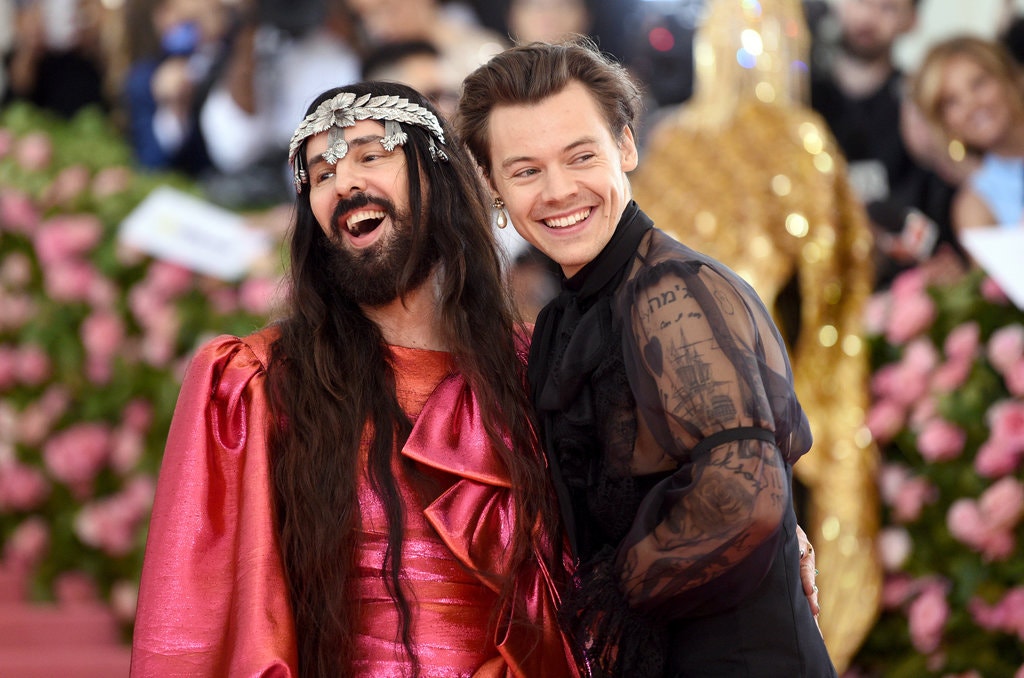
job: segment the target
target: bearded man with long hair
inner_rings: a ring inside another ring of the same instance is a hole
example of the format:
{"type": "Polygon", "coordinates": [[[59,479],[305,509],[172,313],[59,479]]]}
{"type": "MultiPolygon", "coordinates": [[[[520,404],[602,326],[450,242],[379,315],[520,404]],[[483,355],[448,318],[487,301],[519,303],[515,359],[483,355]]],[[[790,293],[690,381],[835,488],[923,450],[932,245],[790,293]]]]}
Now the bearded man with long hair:
{"type": "Polygon", "coordinates": [[[142,578],[133,649],[132,676],[573,676],[555,618],[556,588],[567,567],[543,456],[538,450],[525,388],[525,340],[503,281],[485,196],[472,163],[436,110],[413,89],[371,81],[325,92],[311,105],[289,148],[298,194],[290,243],[290,293],[285,316],[247,338],[220,336],[199,349],[187,372],[171,428],[155,501],[142,578]]]}

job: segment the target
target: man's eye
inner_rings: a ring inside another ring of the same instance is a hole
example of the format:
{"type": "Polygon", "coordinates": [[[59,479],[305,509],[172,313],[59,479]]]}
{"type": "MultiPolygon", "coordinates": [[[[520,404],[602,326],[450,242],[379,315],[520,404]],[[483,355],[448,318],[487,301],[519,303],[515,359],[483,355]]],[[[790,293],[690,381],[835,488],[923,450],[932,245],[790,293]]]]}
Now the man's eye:
{"type": "Polygon", "coordinates": [[[527,168],[522,170],[517,171],[513,176],[518,177],[529,177],[534,175],[538,173],[538,170],[531,168],[527,168]]]}
{"type": "Polygon", "coordinates": [[[334,170],[326,170],[321,172],[320,172],[315,175],[315,181],[317,185],[321,184],[330,179],[334,176],[334,170]]]}

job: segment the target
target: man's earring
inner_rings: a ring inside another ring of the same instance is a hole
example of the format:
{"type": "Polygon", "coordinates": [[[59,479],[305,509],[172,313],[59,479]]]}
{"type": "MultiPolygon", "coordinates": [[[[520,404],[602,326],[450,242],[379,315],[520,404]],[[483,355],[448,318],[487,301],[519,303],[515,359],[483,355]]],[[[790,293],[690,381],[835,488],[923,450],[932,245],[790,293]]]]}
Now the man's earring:
{"type": "Polygon", "coordinates": [[[494,198],[492,206],[497,211],[496,224],[500,229],[504,229],[508,224],[508,218],[505,209],[505,204],[502,198],[500,196],[494,198]]]}

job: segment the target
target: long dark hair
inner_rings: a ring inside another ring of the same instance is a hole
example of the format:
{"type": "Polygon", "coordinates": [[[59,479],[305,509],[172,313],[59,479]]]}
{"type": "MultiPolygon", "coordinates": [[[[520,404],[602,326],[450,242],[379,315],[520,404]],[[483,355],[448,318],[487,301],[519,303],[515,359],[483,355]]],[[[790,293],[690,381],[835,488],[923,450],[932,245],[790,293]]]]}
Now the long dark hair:
{"type": "MultiPolygon", "coordinates": [[[[359,511],[356,491],[360,442],[365,432],[372,434],[368,459],[370,485],[388,511],[388,545],[382,575],[400,612],[400,632],[414,676],[419,669],[411,641],[410,606],[400,584],[404,520],[402,502],[391,470],[396,448],[407,439],[412,425],[398,403],[388,348],[377,325],[331,284],[327,259],[328,243],[311,211],[308,188],[298,196],[291,239],[289,315],[279,322],[280,334],[272,348],[267,391],[276,423],[271,432],[272,468],[280,542],[295,616],[301,676],[349,675],[354,654],[353,629],[359,612],[349,603],[359,511]]],[[[556,517],[546,470],[537,448],[516,336],[520,326],[505,285],[489,219],[487,196],[470,159],[443,120],[448,162],[434,162],[430,157],[427,133],[417,125],[403,124],[409,138],[403,146],[409,170],[409,214],[427,216],[414,226],[414,248],[397,287],[405,294],[419,257],[431,249],[439,253],[439,312],[444,340],[479,401],[490,442],[511,473],[518,519],[511,547],[514,567],[528,560],[537,521],[553,536],[556,517]],[[430,199],[420,194],[422,172],[430,199]]],[[[368,82],[324,92],[308,109],[342,91],[400,96],[437,111],[416,91],[394,83],[368,82]]],[[[506,581],[501,601],[511,601],[511,581],[506,581]]]]}

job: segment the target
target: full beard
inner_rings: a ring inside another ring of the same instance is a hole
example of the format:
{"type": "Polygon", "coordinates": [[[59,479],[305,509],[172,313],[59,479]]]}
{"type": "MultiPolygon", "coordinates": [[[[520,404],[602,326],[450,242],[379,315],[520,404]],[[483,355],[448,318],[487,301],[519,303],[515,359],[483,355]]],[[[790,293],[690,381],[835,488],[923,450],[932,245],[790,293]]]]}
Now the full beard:
{"type": "MultiPolygon", "coordinates": [[[[371,203],[385,211],[392,225],[392,229],[370,246],[361,250],[351,251],[338,241],[342,236],[331,237],[331,248],[328,259],[328,271],[330,278],[341,292],[361,306],[378,307],[399,299],[399,284],[402,274],[413,255],[415,227],[410,213],[399,211],[390,200],[376,197],[371,201],[357,197],[354,201],[339,203],[335,213],[340,215],[356,206],[364,206],[371,203]]],[[[428,238],[420,255],[410,273],[405,289],[410,290],[416,289],[426,281],[440,258],[433,240],[428,238]]]]}
{"type": "Polygon", "coordinates": [[[851,57],[863,63],[873,63],[886,57],[890,52],[891,46],[885,45],[878,43],[859,43],[853,38],[844,32],[840,39],[840,44],[843,51],[851,57]]]}

